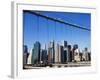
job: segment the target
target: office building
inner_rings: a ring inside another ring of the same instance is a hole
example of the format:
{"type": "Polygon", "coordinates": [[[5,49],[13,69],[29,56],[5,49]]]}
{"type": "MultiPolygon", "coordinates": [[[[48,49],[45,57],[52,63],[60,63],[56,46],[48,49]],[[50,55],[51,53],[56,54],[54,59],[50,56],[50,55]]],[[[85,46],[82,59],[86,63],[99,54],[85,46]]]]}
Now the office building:
{"type": "Polygon", "coordinates": [[[72,62],[72,54],[71,45],[67,45],[69,46],[66,48],[68,48],[67,55],[67,60],[68,62],[72,62]]]}
{"type": "Polygon", "coordinates": [[[49,63],[54,63],[55,61],[55,45],[53,40],[52,42],[50,42],[48,50],[48,57],[49,63]]]}
{"type": "Polygon", "coordinates": [[[78,48],[76,50],[75,48],[74,55],[74,61],[79,62],[80,60],[80,52],[78,48]]]}
{"type": "Polygon", "coordinates": [[[47,64],[47,50],[45,49],[43,49],[41,53],[41,60],[43,64],[47,64]]]}
{"type": "Polygon", "coordinates": [[[26,65],[27,63],[29,52],[28,54],[28,49],[27,45],[24,45],[23,48],[23,65],[26,65]]]}
{"type": "Polygon", "coordinates": [[[87,61],[89,61],[90,56],[88,50],[88,48],[86,48],[84,49],[85,59],[87,61]]]}
{"type": "Polygon", "coordinates": [[[27,64],[32,64],[32,48],[29,53],[27,64]]]}
{"type": "Polygon", "coordinates": [[[60,50],[61,58],[61,63],[64,63],[64,50],[63,46],[60,46],[60,50]]]}
{"type": "Polygon", "coordinates": [[[88,60],[91,61],[91,52],[88,52],[88,60]]]}
{"type": "Polygon", "coordinates": [[[67,47],[67,41],[64,41],[64,47],[67,47]]]}
{"type": "Polygon", "coordinates": [[[67,63],[67,60],[68,56],[67,58],[68,52],[68,51],[67,47],[64,47],[64,53],[63,51],[64,57],[64,63],[67,63]]]}
{"type": "Polygon", "coordinates": [[[34,48],[32,50],[32,64],[39,64],[40,62],[40,55],[41,45],[38,41],[34,44],[34,48]]]}
{"type": "Polygon", "coordinates": [[[52,54],[50,46],[48,49],[48,63],[52,63],[52,54]]]}
{"type": "Polygon", "coordinates": [[[55,46],[55,63],[60,63],[60,58],[59,60],[60,57],[59,46],[58,42],[55,46]]]}
{"type": "Polygon", "coordinates": [[[72,54],[72,61],[75,61],[75,50],[78,49],[78,45],[76,44],[73,45],[72,54]]]}

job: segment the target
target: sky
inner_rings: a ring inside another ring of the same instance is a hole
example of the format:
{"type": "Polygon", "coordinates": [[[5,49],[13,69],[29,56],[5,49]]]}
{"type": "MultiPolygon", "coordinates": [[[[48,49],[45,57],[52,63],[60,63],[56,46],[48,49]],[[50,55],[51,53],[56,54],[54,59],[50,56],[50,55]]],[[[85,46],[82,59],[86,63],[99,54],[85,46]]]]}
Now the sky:
{"type": "MultiPolygon", "coordinates": [[[[78,44],[79,48],[82,50],[86,47],[90,49],[91,49],[91,31],[88,31],[77,28],[67,25],[57,22],[46,19],[42,17],[37,16],[23,11],[23,37],[24,35],[23,40],[24,38],[23,44],[28,46],[28,50],[32,49],[34,45],[35,42],[38,41],[41,43],[42,48],[44,48],[45,43],[47,46],[49,42],[53,40],[57,43],[61,44],[64,40],[68,42],[68,44],[72,45],[77,44],[78,44]]],[[[39,13],[53,18],[60,19],[66,22],[79,25],[80,26],[86,28],[91,29],[91,14],[89,13],[83,13],[67,12],[54,12],[38,11],[34,11],[32,12],[37,12],[39,13]]]]}

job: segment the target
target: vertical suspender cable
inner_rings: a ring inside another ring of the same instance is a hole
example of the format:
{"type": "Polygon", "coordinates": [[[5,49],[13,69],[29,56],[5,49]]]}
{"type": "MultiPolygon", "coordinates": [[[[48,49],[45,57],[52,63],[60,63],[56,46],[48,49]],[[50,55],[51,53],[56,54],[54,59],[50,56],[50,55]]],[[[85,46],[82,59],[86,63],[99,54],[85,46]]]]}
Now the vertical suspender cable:
{"type": "Polygon", "coordinates": [[[48,21],[50,20],[46,19],[46,23],[47,33],[47,44],[49,41],[49,25],[48,21]]]}
{"type": "Polygon", "coordinates": [[[39,41],[39,16],[37,14],[37,41],[39,41]]]}

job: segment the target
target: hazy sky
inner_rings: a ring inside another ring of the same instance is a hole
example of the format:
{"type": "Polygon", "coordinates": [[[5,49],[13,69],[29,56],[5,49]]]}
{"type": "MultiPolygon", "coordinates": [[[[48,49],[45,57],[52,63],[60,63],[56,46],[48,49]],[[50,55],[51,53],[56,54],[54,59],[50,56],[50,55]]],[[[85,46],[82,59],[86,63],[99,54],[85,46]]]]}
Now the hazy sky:
{"type": "MultiPolygon", "coordinates": [[[[91,44],[90,44],[91,33],[90,31],[86,31],[81,29],[75,28],[68,25],[63,24],[53,21],[40,17],[39,17],[35,15],[31,15],[33,14],[23,12],[23,26],[24,42],[23,44],[28,46],[29,51],[33,46],[33,44],[37,41],[39,41],[41,43],[42,47],[42,49],[45,44],[47,45],[50,41],[55,40],[55,42],[61,43],[64,40],[68,41],[68,44],[75,45],[73,44],[78,44],[80,49],[82,50],[83,49],[86,47],[88,47],[90,49],[91,44]]],[[[65,12],[45,12],[41,11],[38,13],[54,18],[58,18],[62,20],[70,23],[79,25],[86,28],[90,29],[91,23],[91,15],[88,13],[77,13],[73,12],[75,13],[65,12]]]]}

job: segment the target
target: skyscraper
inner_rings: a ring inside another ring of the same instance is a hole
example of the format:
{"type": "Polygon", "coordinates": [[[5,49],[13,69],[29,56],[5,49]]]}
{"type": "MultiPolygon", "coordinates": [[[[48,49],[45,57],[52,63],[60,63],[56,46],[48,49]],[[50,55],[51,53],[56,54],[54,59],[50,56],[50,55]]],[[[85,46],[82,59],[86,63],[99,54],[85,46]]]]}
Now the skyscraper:
{"type": "Polygon", "coordinates": [[[40,54],[41,46],[40,42],[37,41],[34,45],[34,47],[32,51],[32,62],[33,64],[37,64],[40,63],[40,54]]]}
{"type": "Polygon", "coordinates": [[[68,45],[68,49],[67,60],[68,62],[72,62],[72,54],[71,45],[68,45]]]}
{"type": "Polygon", "coordinates": [[[48,50],[48,55],[49,61],[50,63],[54,63],[55,59],[55,46],[54,41],[52,42],[50,42],[48,50]]]}
{"type": "Polygon", "coordinates": [[[60,46],[60,50],[61,58],[61,63],[64,63],[64,50],[63,46],[60,46]]]}
{"type": "Polygon", "coordinates": [[[63,51],[64,57],[63,56],[64,59],[64,63],[67,63],[67,57],[68,51],[67,47],[65,48],[64,49],[64,53],[63,51]]]}
{"type": "Polygon", "coordinates": [[[65,64],[67,61],[68,50],[68,46],[67,41],[64,41],[64,53],[63,51],[64,58],[63,56],[64,60],[63,58],[65,64]]]}
{"type": "Polygon", "coordinates": [[[88,48],[85,48],[84,51],[85,57],[87,62],[88,60],[89,62],[89,55],[88,48]]]}
{"type": "Polygon", "coordinates": [[[75,51],[78,47],[78,45],[76,44],[73,45],[72,54],[72,61],[75,61],[75,51]]]}
{"type": "Polygon", "coordinates": [[[59,45],[58,42],[55,46],[55,63],[59,63],[60,62],[59,57],[60,56],[59,52],[60,54],[59,49],[59,45]]]}
{"type": "Polygon", "coordinates": [[[24,53],[28,53],[28,49],[27,45],[24,45],[24,51],[23,49],[24,53]]]}
{"type": "Polygon", "coordinates": [[[34,52],[34,48],[33,46],[32,53],[32,57],[31,55],[32,59],[31,57],[31,63],[34,64],[35,64],[36,57],[35,56],[34,52]]]}
{"type": "Polygon", "coordinates": [[[74,50],[78,49],[78,44],[75,44],[73,47],[74,50]]]}
{"type": "Polygon", "coordinates": [[[55,61],[55,46],[54,39],[52,43],[52,47],[53,59],[53,63],[55,63],[54,59],[55,61]]]}
{"type": "Polygon", "coordinates": [[[32,48],[29,53],[27,64],[32,64],[32,48]]]}
{"type": "Polygon", "coordinates": [[[67,47],[67,41],[64,41],[64,47],[67,47]]]}
{"type": "Polygon", "coordinates": [[[48,49],[48,63],[52,63],[52,54],[50,46],[48,49]]]}
{"type": "Polygon", "coordinates": [[[75,62],[80,61],[80,50],[78,49],[78,45],[76,44],[73,46],[74,50],[74,61],[77,61],[75,62]]]}
{"type": "Polygon", "coordinates": [[[23,65],[27,64],[28,57],[29,53],[28,54],[28,49],[27,45],[24,45],[23,48],[23,65]]]}
{"type": "Polygon", "coordinates": [[[42,49],[41,56],[41,61],[44,63],[42,64],[47,64],[47,53],[46,46],[45,44],[45,49],[42,49]]]}
{"type": "Polygon", "coordinates": [[[91,52],[88,52],[88,60],[91,61],[91,52]]]}

